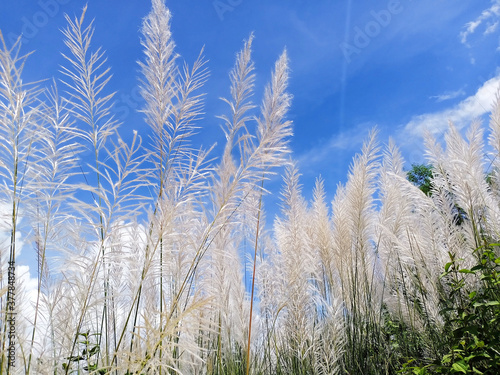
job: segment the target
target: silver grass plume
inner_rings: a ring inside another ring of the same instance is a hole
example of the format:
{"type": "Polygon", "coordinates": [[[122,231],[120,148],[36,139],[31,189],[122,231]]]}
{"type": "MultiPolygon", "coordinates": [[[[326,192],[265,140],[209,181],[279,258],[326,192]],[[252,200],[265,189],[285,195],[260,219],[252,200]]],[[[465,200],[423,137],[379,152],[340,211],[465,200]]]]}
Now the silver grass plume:
{"type": "Polygon", "coordinates": [[[324,182],[322,178],[318,178],[315,183],[312,206],[309,212],[309,244],[313,259],[314,271],[311,280],[314,287],[313,292],[313,297],[316,313],[309,319],[314,319],[317,333],[313,337],[314,341],[312,347],[315,371],[319,374],[336,374],[340,369],[339,363],[343,349],[344,327],[341,316],[343,307],[340,288],[336,279],[335,262],[333,248],[333,241],[332,224],[328,207],[326,201],[326,194],[324,188],[324,182]]]}
{"type": "Polygon", "coordinates": [[[402,167],[404,162],[397,148],[391,140],[386,150],[380,174],[381,209],[379,215],[379,223],[377,227],[377,241],[381,267],[384,278],[383,300],[389,312],[413,327],[419,329],[427,324],[429,316],[433,319],[438,319],[439,312],[440,284],[435,282],[436,272],[440,273],[442,249],[436,240],[438,225],[435,221],[440,219],[432,200],[419,189],[408,181],[402,167]],[[422,309],[412,307],[418,302],[423,305],[422,309]],[[420,310],[426,311],[426,315],[421,315],[420,310]]]}
{"type": "Polygon", "coordinates": [[[275,333],[279,350],[285,352],[289,350],[299,356],[299,361],[305,361],[310,350],[309,346],[314,340],[315,329],[312,319],[316,312],[316,304],[314,300],[314,292],[315,286],[309,281],[314,278],[315,266],[314,256],[309,245],[307,231],[307,222],[309,218],[306,202],[301,194],[301,188],[299,184],[299,176],[297,168],[293,165],[288,167],[284,178],[285,182],[282,193],[282,213],[283,219],[278,218],[275,223],[274,228],[278,250],[281,255],[282,263],[279,268],[274,271],[283,275],[279,278],[283,281],[280,303],[283,307],[278,320],[275,333]]]}
{"type": "MultiPolygon", "coordinates": [[[[204,220],[201,202],[205,196],[208,173],[205,164],[206,152],[193,150],[188,142],[196,128],[194,122],[201,116],[202,104],[202,95],[197,92],[207,78],[204,59],[200,56],[191,69],[186,64],[180,72],[176,62],[178,56],[174,53],[174,45],[170,30],[170,13],[163,1],[153,0],[151,13],[144,19],[142,30],[145,61],[139,63],[142,71],[141,92],[145,100],[144,115],[152,131],[152,141],[147,157],[153,167],[142,173],[143,179],[149,181],[153,194],[151,201],[153,205],[146,230],[145,252],[142,260],[140,281],[133,293],[133,302],[127,314],[127,321],[132,331],[129,353],[129,366],[148,352],[153,352],[152,358],[143,365],[160,368],[177,368],[180,364],[179,354],[185,352],[196,352],[194,341],[181,348],[182,336],[190,335],[179,325],[199,302],[196,298],[191,302],[196,281],[194,275],[195,268],[192,260],[197,258],[197,244],[202,241],[204,220]],[[140,334],[136,332],[139,324],[147,325],[140,334]]],[[[126,329],[120,335],[119,343],[124,340],[126,329]]]]}
{"type": "MultiPolygon", "coordinates": [[[[245,289],[242,270],[234,264],[241,264],[242,260],[238,252],[244,239],[242,235],[248,223],[243,222],[244,214],[251,214],[246,203],[250,201],[255,202],[252,198],[255,194],[255,190],[237,192],[240,203],[234,202],[233,210],[229,211],[229,204],[234,197],[236,187],[233,183],[237,173],[240,162],[236,163],[232,154],[242,154],[250,137],[247,124],[251,119],[248,113],[254,106],[251,101],[255,81],[254,65],[251,59],[251,47],[254,35],[250,35],[243,48],[237,55],[235,64],[230,73],[231,89],[231,99],[221,99],[230,106],[230,114],[221,116],[226,142],[220,165],[215,170],[213,186],[213,211],[215,216],[217,212],[223,210],[225,217],[220,214],[220,219],[224,224],[213,242],[209,260],[211,277],[207,281],[207,292],[213,296],[214,310],[213,322],[217,331],[216,335],[217,341],[216,346],[220,356],[234,348],[243,348],[245,344],[246,323],[248,319],[248,308],[245,298],[245,289]]],[[[220,366],[219,362],[214,366],[220,366]]]]}
{"type": "MultiPolygon", "coordinates": [[[[93,24],[85,25],[86,6],[81,15],[73,20],[66,15],[68,26],[63,32],[70,54],[64,56],[69,66],[62,66],[62,72],[66,78],[68,108],[78,123],[70,131],[85,141],[86,148],[93,154],[94,161],[86,166],[93,172],[89,176],[95,181],[95,185],[91,185],[86,177],[86,183],[77,186],[89,195],[85,198],[76,197],[73,207],[80,213],[88,228],[77,235],[76,240],[87,244],[85,251],[76,253],[70,248],[66,261],[68,265],[63,273],[72,283],[73,291],[82,303],[75,314],[78,318],[70,356],[74,355],[80,335],[87,329],[95,336],[100,348],[100,364],[108,368],[116,363],[117,336],[119,328],[116,324],[116,315],[113,310],[115,293],[113,284],[110,280],[110,273],[115,272],[117,259],[116,254],[118,248],[112,241],[112,231],[134,219],[141,209],[136,191],[146,183],[142,179],[142,164],[145,156],[141,154],[141,138],[135,133],[130,145],[123,141],[117,132],[119,124],[111,112],[113,93],[106,93],[107,84],[111,78],[110,69],[105,67],[106,59],[101,48],[91,51],[91,44],[94,31],[93,24]],[[102,289],[97,289],[99,284],[102,284],[102,289]]],[[[70,366],[66,366],[66,373],[70,370],[70,366]]]]}
{"type": "Polygon", "coordinates": [[[333,205],[334,250],[336,268],[339,272],[338,276],[342,293],[347,309],[355,311],[360,310],[366,312],[371,310],[372,304],[376,304],[377,293],[375,267],[374,231],[375,227],[374,205],[375,181],[378,168],[377,157],[378,148],[376,142],[376,132],[372,132],[362,148],[362,153],[357,155],[351,165],[347,183],[344,188],[339,186],[333,205]]]}
{"type": "MultiPolygon", "coordinates": [[[[24,83],[21,77],[27,55],[21,55],[21,39],[17,40],[11,48],[7,46],[2,34],[0,32],[0,176],[2,183],[0,189],[0,202],[6,204],[10,213],[8,220],[9,243],[8,248],[0,248],[0,258],[2,265],[0,269],[0,288],[4,287],[4,275],[7,275],[7,264],[12,272],[16,272],[16,258],[19,233],[18,227],[22,214],[33,194],[32,183],[35,179],[38,170],[37,163],[40,159],[35,134],[44,132],[40,126],[41,112],[38,98],[41,92],[35,85],[24,83]]],[[[16,302],[16,288],[15,281],[11,279],[7,293],[0,300],[0,317],[2,329],[1,335],[0,366],[0,372],[13,370],[11,365],[16,365],[15,344],[15,338],[7,340],[7,330],[16,332],[16,323],[10,319],[8,311],[19,312],[19,307],[15,308],[16,302]],[[7,355],[7,344],[15,351],[9,350],[11,354],[7,355]]],[[[22,327],[18,327],[17,332],[21,331],[22,327]]]]}
{"type": "MultiPolygon", "coordinates": [[[[75,188],[68,180],[77,174],[78,157],[81,147],[76,140],[76,133],[73,128],[74,124],[67,107],[67,103],[60,98],[55,82],[53,87],[46,92],[46,103],[43,107],[43,114],[44,136],[40,141],[40,152],[41,156],[39,172],[33,184],[36,189],[36,194],[30,206],[30,219],[38,261],[38,284],[34,318],[32,324],[32,331],[30,347],[27,351],[28,357],[26,373],[30,372],[35,341],[39,341],[37,335],[39,312],[52,309],[46,303],[50,298],[54,283],[50,281],[50,277],[48,259],[63,243],[64,236],[67,234],[64,229],[66,220],[68,220],[68,203],[73,197],[75,188]]],[[[43,324],[50,324],[52,320],[47,321],[46,316],[43,324]]],[[[46,346],[51,346],[48,342],[46,346]]]]}

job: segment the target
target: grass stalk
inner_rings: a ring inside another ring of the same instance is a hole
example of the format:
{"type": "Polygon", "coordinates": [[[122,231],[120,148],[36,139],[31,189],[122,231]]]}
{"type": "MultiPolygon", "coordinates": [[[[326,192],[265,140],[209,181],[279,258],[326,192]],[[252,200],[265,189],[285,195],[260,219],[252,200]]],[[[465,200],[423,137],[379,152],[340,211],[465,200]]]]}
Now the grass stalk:
{"type": "Polygon", "coordinates": [[[259,198],[259,202],[257,216],[256,233],[255,238],[253,260],[253,267],[251,287],[250,305],[250,309],[248,331],[248,335],[246,355],[246,375],[249,375],[250,369],[251,357],[250,359],[251,349],[251,339],[252,325],[253,309],[254,295],[255,285],[256,271],[257,255],[259,238],[260,226],[260,220],[262,205],[262,193],[264,186],[264,177],[261,183],[261,188],[259,198]]]}

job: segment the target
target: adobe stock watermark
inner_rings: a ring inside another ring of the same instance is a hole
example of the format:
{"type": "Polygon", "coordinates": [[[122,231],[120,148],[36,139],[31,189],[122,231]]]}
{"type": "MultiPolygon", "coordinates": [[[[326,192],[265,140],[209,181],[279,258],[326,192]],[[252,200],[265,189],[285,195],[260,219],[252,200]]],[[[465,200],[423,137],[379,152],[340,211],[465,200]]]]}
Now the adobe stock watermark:
{"type": "Polygon", "coordinates": [[[212,2],[212,4],[220,20],[223,21],[224,19],[224,15],[227,11],[231,12],[244,1],[242,0],[216,0],[212,2]]]}
{"type": "Polygon", "coordinates": [[[15,300],[15,265],[14,260],[8,261],[8,279],[7,302],[7,306],[6,311],[8,326],[9,327],[8,331],[7,364],[7,373],[11,367],[15,367],[16,351],[16,341],[15,300]]]}
{"type": "Polygon", "coordinates": [[[16,34],[11,32],[6,36],[9,43],[13,44],[21,37],[22,44],[27,44],[31,40],[36,37],[40,30],[46,26],[52,18],[56,17],[59,14],[61,6],[67,4],[73,0],[40,0],[36,2],[40,9],[34,13],[29,17],[23,16],[21,19],[22,25],[20,34],[16,34]]]}
{"type": "Polygon", "coordinates": [[[351,41],[345,41],[339,45],[348,64],[352,61],[353,55],[359,55],[364,48],[368,47],[372,40],[378,36],[391,22],[394,16],[401,13],[404,9],[404,8],[400,0],[389,0],[385,9],[377,11],[373,10],[370,11],[371,19],[363,27],[355,26],[353,29],[354,33],[351,41]]]}
{"type": "Polygon", "coordinates": [[[114,103],[112,111],[116,119],[122,122],[130,115],[131,111],[135,111],[144,103],[144,99],[141,94],[141,90],[139,86],[135,86],[130,92],[129,94],[117,94],[115,98],[116,102],[114,103]]]}

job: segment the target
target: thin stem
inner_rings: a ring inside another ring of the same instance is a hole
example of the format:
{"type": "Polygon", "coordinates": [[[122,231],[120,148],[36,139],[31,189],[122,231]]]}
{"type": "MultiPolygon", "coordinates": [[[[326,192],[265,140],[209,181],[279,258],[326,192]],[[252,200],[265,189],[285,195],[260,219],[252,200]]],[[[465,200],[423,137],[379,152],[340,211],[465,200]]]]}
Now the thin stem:
{"type": "Polygon", "coordinates": [[[257,257],[258,245],[259,234],[260,228],[260,222],[262,203],[262,194],[264,183],[264,176],[261,183],[261,190],[259,200],[259,204],[257,216],[257,224],[255,240],[254,253],[253,273],[252,278],[252,282],[250,303],[250,307],[249,328],[247,345],[246,362],[246,375],[249,375],[250,367],[250,346],[251,342],[252,322],[253,311],[254,293],[255,284],[256,268],[257,257]]]}

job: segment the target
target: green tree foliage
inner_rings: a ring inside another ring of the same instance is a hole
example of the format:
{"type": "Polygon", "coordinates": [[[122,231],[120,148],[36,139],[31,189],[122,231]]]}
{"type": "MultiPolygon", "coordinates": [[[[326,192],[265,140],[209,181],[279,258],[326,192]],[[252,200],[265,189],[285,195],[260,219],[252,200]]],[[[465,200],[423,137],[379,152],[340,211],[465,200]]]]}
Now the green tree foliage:
{"type": "Polygon", "coordinates": [[[407,172],[407,176],[408,180],[417,186],[428,196],[432,195],[432,181],[433,169],[432,165],[426,164],[412,164],[412,168],[407,172]]]}

